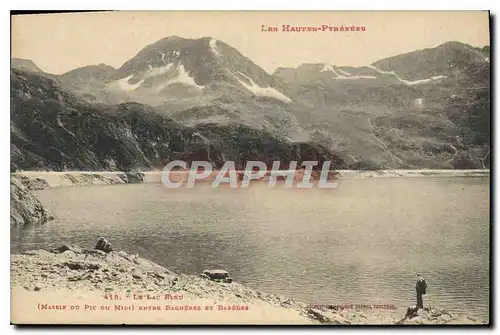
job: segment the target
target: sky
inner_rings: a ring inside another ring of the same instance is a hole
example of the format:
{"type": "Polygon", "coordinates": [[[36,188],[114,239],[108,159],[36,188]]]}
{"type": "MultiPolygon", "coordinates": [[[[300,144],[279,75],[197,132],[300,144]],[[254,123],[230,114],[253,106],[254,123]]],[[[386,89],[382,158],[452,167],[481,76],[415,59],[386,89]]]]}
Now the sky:
{"type": "Polygon", "coordinates": [[[118,12],[74,13],[12,16],[12,57],[32,60],[46,73],[60,74],[82,66],[104,63],[118,68],[135,55],[144,47],[162,38],[174,35],[187,38],[213,37],[234,47],[271,74],[278,67],[296,67],[303,63],[328,63],[340,66],[360,66],[370,64],[380,59],[424,48],[434,47],[447,41],[458,41],[481,47],[490,44],[488,12],[484,11],[369,11],[279,11],[214,12],[186,11],[124,11],[118,12]],[[320,31],[314,32],[276,32],[262,31],[262,25],[278,27],[280,31],[282,25],[299,26],[364,26],[366,31],[342,32],[320,31]]]}

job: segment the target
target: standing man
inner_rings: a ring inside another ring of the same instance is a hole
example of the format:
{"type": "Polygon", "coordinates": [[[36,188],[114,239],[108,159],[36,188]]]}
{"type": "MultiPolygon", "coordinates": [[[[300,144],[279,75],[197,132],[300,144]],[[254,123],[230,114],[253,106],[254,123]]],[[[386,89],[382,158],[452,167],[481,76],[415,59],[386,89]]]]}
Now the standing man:
{"type": "Polygon", "coordinates": [[[425,279],[419,274],[417,274],[416,290],[417,296],[417,308],[423,308],[423,300],[422,295],[425,295],[427,286],[425,279]]]}

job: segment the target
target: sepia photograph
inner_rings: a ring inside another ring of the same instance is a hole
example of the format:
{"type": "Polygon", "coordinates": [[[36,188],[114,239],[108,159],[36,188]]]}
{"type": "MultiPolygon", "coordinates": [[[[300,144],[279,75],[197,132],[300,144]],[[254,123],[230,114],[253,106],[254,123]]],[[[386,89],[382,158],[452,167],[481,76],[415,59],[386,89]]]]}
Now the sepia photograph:
{"type": "Polygon", "coordinates": [[[94,11],[49,13],[11,13],[10,88],[10,257],[11,323],[17,325],[333,325],[337,326],[460,325],[490,326],[492,321],[490,187],[491,137],[491,104],[490,13],[486,11],[94,11]]]}

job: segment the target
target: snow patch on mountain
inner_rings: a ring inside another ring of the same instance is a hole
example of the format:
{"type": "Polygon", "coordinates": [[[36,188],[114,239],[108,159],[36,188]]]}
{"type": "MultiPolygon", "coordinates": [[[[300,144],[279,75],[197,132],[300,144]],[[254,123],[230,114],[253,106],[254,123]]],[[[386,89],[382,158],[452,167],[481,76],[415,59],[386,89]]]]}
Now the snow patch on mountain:
{"type": "Polygon", "coordinates": [[[213,53],[217,56],[221,56],[221,54],[218,49],[217,46],[217,40],[213,39],[211,39],[209,43],[210,46],[213,53]]]}
{"type": "Polygon", "coordinates": [[[348,79],[348,77],[341,75],[332,67],[332,71],[335,75],[337,78],[335,79],[348,79]]]}
{"type": "Polygon", "coordinates": [[[430,78],[420,80],[412,81],[404,80],[400,78],[399,79],[399,80],[408,85],[415,85],[427,83],[434,81],[447,78],[446,77],[441,75],[439,76],[434,76],[430,78]]]}
{"type": "Polygon", "coordinates": [[[351,75],[350,73],[339,68],[337,68],[339,72],[346,76],[351,76],[351,75]]]}
{"type": "Polygon", "coordinates": [[[122,90],[127,91],[133,91],[140,87],[145,80],[149,78],[159,76],[168,73],[174,64],[175,63],[170,63],[163,66],[154,68],[151,64],[148,64],[149,69],[143,74],[141,80],[134,84],[130,84],[129,81],[134,75],[134,74],[124,78],[117,80],[109,84],[112,86],[117,87],[122,90]]]}
{"type": "Polygon", "coordinates": [[[333,73],[335,75],[334,79],[345,79],[349,80],[362,79],[376,79],[376,77],[374,76],[354,76],[347,72],[340,69],[329,64],[324,64],[324,65],[323,69],[319,72],[324,72],[328,71],[333,73]]]}
{"type": "Polygon", "coordinates": [[[144,79],[161,75],[165,74],[171,69],[174,64],[175,63],[169,63],[164,66],[161,67],[151,68],[144,74],[144,79]]]}
{"type": "Polygon", "coordinates": [[[376,71],[382,74],[386,74],[395,76],[396,77],[401,80],[401,78],[393,71],[386,71],[379,69],[376,67],[372,65],[367,65],[365,66],[375,70],[376,71]]]}
{"type": "Polygon", "coordinates": [[[238,81],[242,86],[257,96],[265,96],[269,97],[289,103],[293,102],[291,99],[277,90],[273,88],[268,86],[266,87],[262,87],[258,85],[249,77],[242,73],[238,71],[239,74],[244,77],[248,80],[250,84],[249,84],[242,80],[237,76],[233,74],[233,75],[238,81]]]}
{"type": "Polygon", "coordinates": [[[57,125],[63,129],[73,137],[76,138],[78,137],[72,132],[66,128],[60,119],[59,116],[55,119],[57,120],[57,125]]]}
{"type": "Polygon", "coordinates": [[[135,84],[130,84],[129,81],[134,75],[133,74],[129,76],[121,79],[119,79],[111,83],[112,85],[116,86],[122,90],[127,91],[133,91],[140,87],[144,81],[144,79],[142,79],[138,82],[135,84]]]}
{"type": "Polygon", "coordinates": [[[345,79],[349,80],[364,79],[377,79],[377,77],[373,76],[361,75],[359,76],[352,76],[348,77],[344,76],[340,76],[337,78],[335,79],[345,79]]]}
{"type": "MultiPolygon", "coordinates": [[[[334,79],[346,79],[350,80],[361,79],[377,79],[377,77],[371,76],[353,76],[349,75],[349,77],[344,76],[340,74],[333,68],[332,67],[333,73],[338,77],[334,79]]],[[[340,71],[343,71],[338,68],[336,68],[340,71]]]]}
{"type": "Polygon", "coordinates": [[[400,77],[393,71],[386,71],[379,69],[372,65],[368,65],[366,66],[372,69],[373,69],[378,72],[378,73],[391,75],[395,77],[396,79],[404,84],[409,85],[415,85],[427,83],[434,81],[440,80],[446,78],[446,76],[438,75],[440,76],[432,76],[434,77],[413,81],[405,80],[400,77]]]}
{"type": "Polygon", "coordinates": [[[319,71],[321,72],[325,72],[329,71],[331,72],[335,72],[332,66],[333,65],[328,64],[324,64],[324,66],[322,70],[319,71]]]}
{"type": "Polygon", "coordinates": [[[176,82],[187,85],[192,86],[193,86],[199,89],[203,89],[204,87],[205,86],[197,85],[193,77],[190,76],[187,72],[182,64],[178,64],[178,76],[170,80],[172,83],[176,82]]]}
{"type": "MultiPolygon", "coordinates": [[[[158,86],[157,90],[160,91],[166,87],[173,84],[184,84],[182,85],[193,87],[197,89],[201,90],[205,87],[200,85],[199,85],[195,82],[194,78],[189,75],[182,64],[179,64],[176,68],[177,72],[176,76],[166,81],[165,83],[158,86]]],[[[173,65],[169,63],[170,67],[173,65]]]]}

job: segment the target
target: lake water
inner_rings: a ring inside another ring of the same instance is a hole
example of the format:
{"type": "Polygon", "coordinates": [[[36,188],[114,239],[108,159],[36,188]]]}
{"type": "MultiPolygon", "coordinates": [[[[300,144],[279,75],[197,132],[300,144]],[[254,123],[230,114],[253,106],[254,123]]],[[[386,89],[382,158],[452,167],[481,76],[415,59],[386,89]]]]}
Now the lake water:
{"type": "Polygon", "coordinates": [[[255,185],[248,189],[212,189],[205,187],[190,189],[166,189],[162,184],[141,184],[58,188],[35,192],[37,196],[56,216],[55,220],[39,227],[28,226],[11,228],[11,252],[40,248],[56,247],[65,242],[91,248],[100,236],[105,236],[115,248],[138,254],[175,271],[196,274],[207,268],[227,269],[236,281],[266,292],[287,296],[312,304],[395,304],[400,312],[415,303],[415,273],[420,272],[428,282],[428,294],[423,298],[425,304],[488,319],[489,291],[489,178],[441,178],[379,178],[341,181],[338,189],[269,189],[262,185],[255,185]]]}

